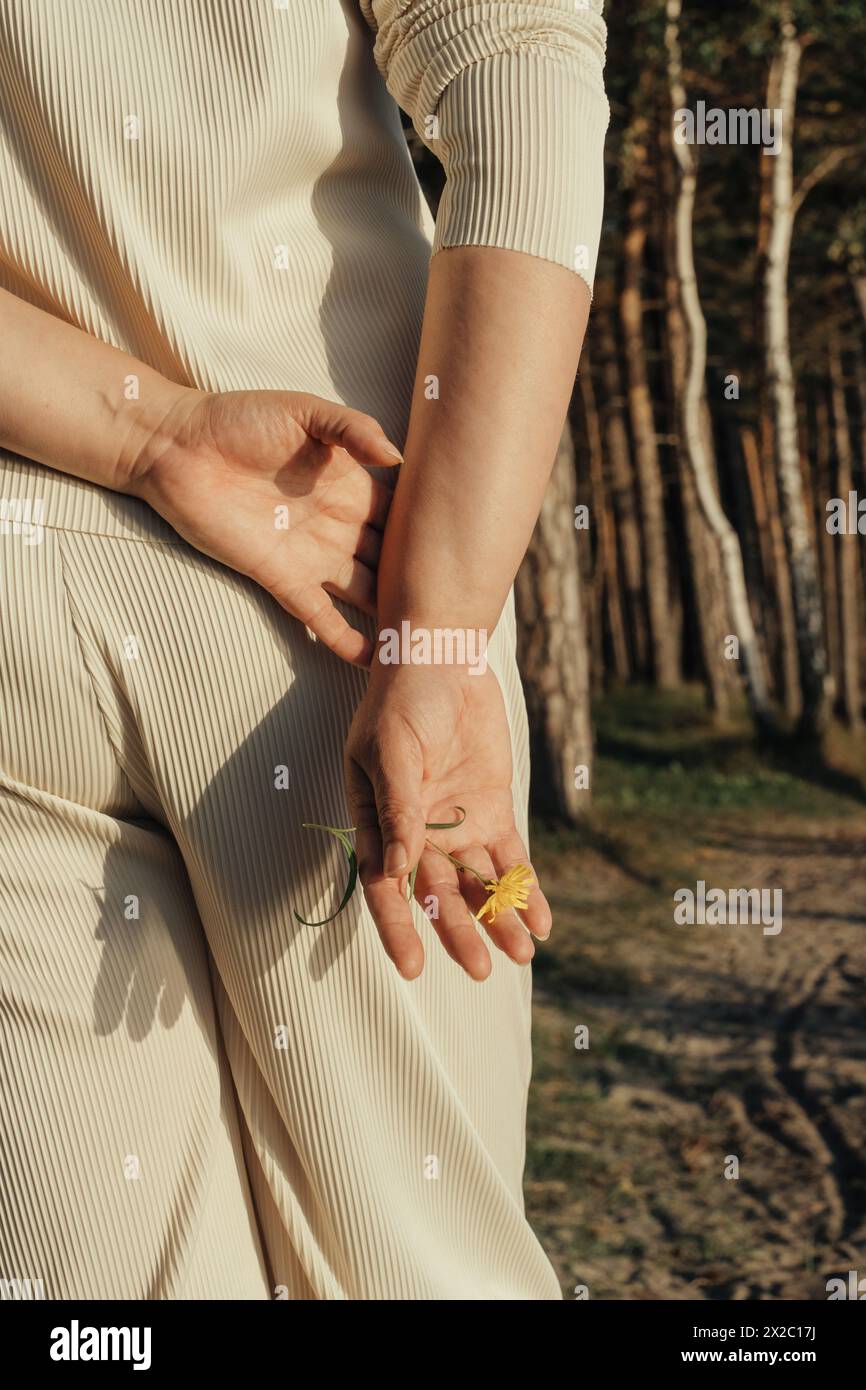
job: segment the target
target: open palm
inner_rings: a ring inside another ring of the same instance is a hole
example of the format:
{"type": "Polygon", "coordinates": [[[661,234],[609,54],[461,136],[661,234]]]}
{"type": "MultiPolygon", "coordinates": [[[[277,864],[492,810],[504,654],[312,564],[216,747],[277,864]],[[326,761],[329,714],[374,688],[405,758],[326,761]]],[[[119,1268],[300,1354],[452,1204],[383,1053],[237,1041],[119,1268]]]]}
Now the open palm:
{"type": "MultiPolygon", "coordinates": [[[[387,952],[405,977],[414,978],[423,967],[423,948],[411,920],[405,889],[408,874],[416,864],[415,897],[427,910],[445,950],[474,978],[484,979],[491,969],[490,954],[471,914],[479,911],[488,896],[484,884],[529,858],[514,821],[510,733],[498,680],[489,668],[482,676],[447,667],[376,667],[369,688],[356,713],[346,745],[346,778],[365,896],[387,952]],[[424,829],[429,822],[450,823],[458,819],[462,807],[466,818],[452,829],[424,829]],[[458,870],[447,854],[469,867],[458,870]]],[[[493,943],[514,960],[524,964],[535,952],[527,930],[542,939],[550,933],[550,909],[536,883],[521,920],[513,909],[502,912],[484,926],[493,943]]]]}

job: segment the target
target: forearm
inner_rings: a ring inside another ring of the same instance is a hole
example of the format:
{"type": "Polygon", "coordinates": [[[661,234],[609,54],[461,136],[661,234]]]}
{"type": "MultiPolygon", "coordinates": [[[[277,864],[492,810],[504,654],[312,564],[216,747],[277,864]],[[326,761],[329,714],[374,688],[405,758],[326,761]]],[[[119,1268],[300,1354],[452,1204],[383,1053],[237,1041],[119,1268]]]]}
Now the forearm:
{"type": "Polygon", "coordinates": [[[185,388],[167,380],[144,363],[0,289],[0,446],[50,467],[118,491],[128,490],[135,460],[185,388]]]}
{"type": "Polygon", "coordinates": [[[541,258],[506,250],[469,246],[439,252],[432,261],[405,458],[388,522],[380,565],[378,596],[380,628],[396,628],[404,618],[417,625],[494,629],[530,538],[553,463],[574,380],[590,302],[587,286],[577,274],[541,258]]]}

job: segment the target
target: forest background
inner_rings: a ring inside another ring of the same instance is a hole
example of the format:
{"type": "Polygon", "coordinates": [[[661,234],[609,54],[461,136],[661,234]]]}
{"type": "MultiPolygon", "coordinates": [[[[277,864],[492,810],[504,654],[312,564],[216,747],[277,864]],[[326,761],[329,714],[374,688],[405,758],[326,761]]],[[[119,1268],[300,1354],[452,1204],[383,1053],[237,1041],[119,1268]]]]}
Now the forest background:
{"type": "MultiPolygon", "coordinates": [[[[557,1267],[566,1298],[828,1298],[833,1278],[866,1277],[866,951],[866,748],[862,732],[866,675],[866,110],[866,2],[609,0],[606,83],[611,106],[602,246],[587,340],[544,508],[516,586],[522,667],[533,746],[534,857],[555,910],[555,935],[535,959],[535,1033],[527,1169],[527,1211],[557,1267]],[[773,935],[757,923],[677,924],[674,892],[699,884],[782,893],[783,927],[773,935]],[[755,142],[679,144],[674,112],[782,111],[778,154],[755,142]]],[[[443,181],[437,161],[409,130],[409,144],[434,211],[443,181]]]]}

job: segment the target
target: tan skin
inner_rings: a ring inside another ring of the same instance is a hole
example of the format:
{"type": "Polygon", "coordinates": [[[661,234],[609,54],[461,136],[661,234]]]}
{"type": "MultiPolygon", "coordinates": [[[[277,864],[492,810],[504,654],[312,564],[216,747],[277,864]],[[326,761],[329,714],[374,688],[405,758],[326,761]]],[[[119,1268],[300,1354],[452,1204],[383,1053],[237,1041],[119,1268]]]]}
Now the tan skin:
{"type": "Polygon", "coordinates": [[[537,884],[523,913],[507,911],[480,929],[472,916],[486,896],[479,880],[429,847],[428,838],[487,878],[529,858],[514,821],[510,738],[501,691],[492,670],[479,677],[458,666],[384,666],[331,602],[335,596],[377,615],[379,629],[401,625],[494,630],[536,519],[569,399],[588,313],[589,293],[577,274],[534,257],[490,248],[463,247],[433,257],[405,459],[394,498],[365,468],[395,464],[397,451],[371,417],[312,395],[278,391],[205,393],[178,382],[4,291],[0,291],[0,445],[56,469],[144,499],[191,544],[260,584],[342,658],[372,669],[346,742],[346,779],[365,895],[386,951],[405,979],[421,973],[425,955],[406,900],[406,876],[417,863],[416,898],[439,898],[438,937],[444,949],[471,977],[481,981],[491,972],[491,947],[524,964],[551,928],[550,908],[537,884]],[[424,822],[452,820],[458,804],[468,812],[460,828],[427,834],[424,822]],[[122,383],[132,373],[140,379],[139,399],[126,400],[122,383]],[[440,380],[439,397],[428,400],[424,381],[433,372],[440,380]],[[289,530],[275,527],[275,508],[288,506],[289,530]]]}
{"type": "MultiPolygon", "coordinates": [[[[490,952],[469,912],[480,910],[487,894],[472,872],[461,872],[429,845],[434,844],[490,880],[529,857],[514,823],[510,738],[501,691],[492,670],[479,677],[447,668],[401,666],[374,681],[353,722],[346,749],[348,795],[358,829],[357,844],[366,896],[386,950],[405,978],[416,978],[424,966],[423,948],[408,911],[402,877],[386,877],[382,871],[382,830],[392,823],[405,829],[409,807],[418,806],[418,836],[410,853],[418,866],[415,895],[422,904],[432,894],[438,901],[438,915],[432,921],[444,949],[475,979],[484,980],[492,968],[490,952]],[[463,807],[467,817],[455,830],[424,833],[421,823],[455,821],[455,807],[463,807]]],[[[527,963],[535,952],[528,930],[542,939],[549,934],[552,915],[541,891],[535,886],[521,920],[514,909],[499,914],[483,928],[490,942],[517,963],[527,963]]]]}
{"type": "MultiPolygon", "coordinates": [[[[588,316],[589,292],[577,274],[538,258],[493,248],[463,247],[433,257],[405,458],[385,534],[378,581],[378,628],[397,628],[404,617],[416,627],[495,629],[536,520],[563,424],[588,316]],[[429,399],[424,383],[432,372],[439,377],[439,398],[429,399]]],[[[479,930],[469,913],[479,905],[479,882],[427,848],[424,821],[452,819],[455,804],[467,808],[466,824],[428,837],[483,873],[530,862],[515,825],[511,789],[511,742],[498,682],[490,670],[482,679],[456,667],[385,666],[377,662],[347,739],[347,787],[355,824],[365,828],[358,838],[365,893],[384,943],[402,974],[411,979],[423,969],[423,949],[402,891],[406,867],[420,863],[415,892],[421,902],[429,890],[439,897],[438,938],[469,975],[481,981],[491,972],[491,946],[522,964],[534,954],[531,935],[544,939],[551,929],[550,907],[536,884],[525,913],[505,912],[479,930]]]]}
{"type": "Polygon", "coordinates": [[[376,571],[392,492],[371,477],[361,464],[394,465],[386,439],[375,422],[353,411],[328,422],[333,405],[316,397],[286,392],[250,391],[182,398],[160,425],[161,442],[152,442],[136,460],[128,489],[151,504],[193,546],[257,582],[344,660],[368,667],[374,645],[349,624],[333,604],[332,594],[375,616],[376,608],[376,571]]]}

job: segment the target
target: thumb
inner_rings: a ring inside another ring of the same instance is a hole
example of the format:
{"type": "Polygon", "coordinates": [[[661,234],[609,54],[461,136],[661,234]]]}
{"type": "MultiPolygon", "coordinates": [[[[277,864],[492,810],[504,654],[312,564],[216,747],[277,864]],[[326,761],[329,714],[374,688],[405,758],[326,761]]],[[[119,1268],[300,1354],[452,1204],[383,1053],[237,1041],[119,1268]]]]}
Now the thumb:
{"type": "Polygon", "coordinates": [[[403,461],[401,453],[387,437],[378,422],[373,417],[318,397],[310,397],[309,416],[303,423],[308,433],[321,442],[331,446],[344,448],[358,463],[376,467],[394,467],[403,461]]]}
{"type": "Polygon", "coordinates": [[[387,735],[380,741],[376,766],[371,771],[376,810],[383,846],[383,870],[386,877],[397,878],[409,873],[418,863],[423,852],[426,834],[424,813],[421,806],[422,762],[419,751],[409,740],[391,741],[387,735]]]}

